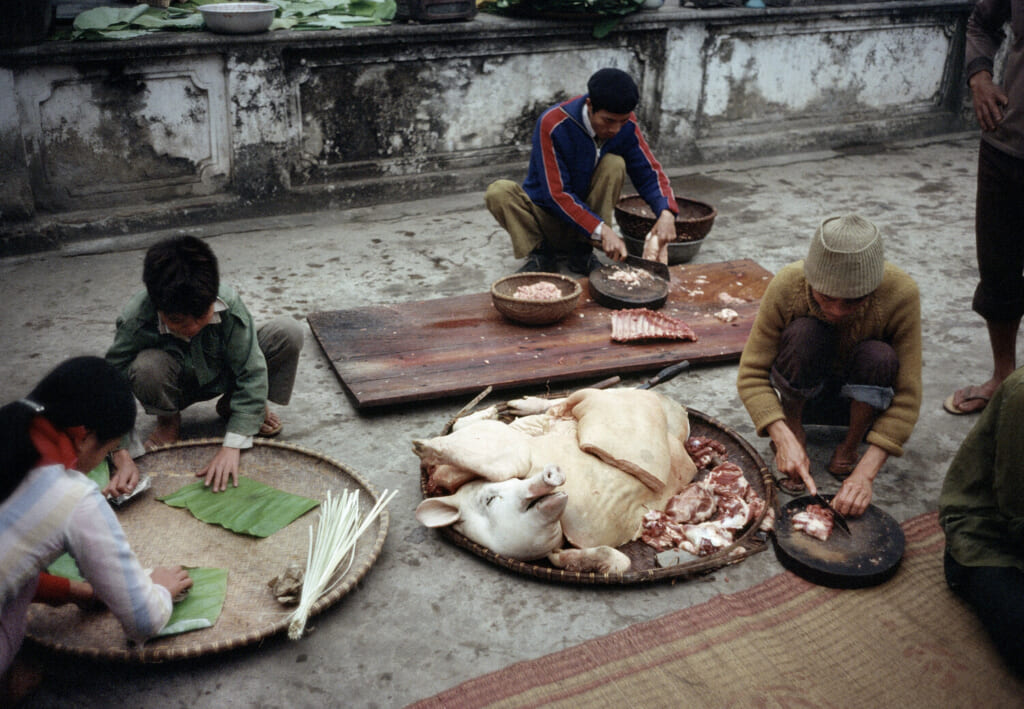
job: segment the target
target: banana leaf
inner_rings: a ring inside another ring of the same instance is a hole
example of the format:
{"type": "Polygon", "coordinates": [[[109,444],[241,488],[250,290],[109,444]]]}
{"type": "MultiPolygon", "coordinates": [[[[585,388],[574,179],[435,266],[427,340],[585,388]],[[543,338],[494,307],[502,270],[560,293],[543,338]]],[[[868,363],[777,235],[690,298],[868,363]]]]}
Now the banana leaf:
{"type": "Polygon", "coordinates": [[[282,491],[241,475],[238,480],[238,487],[229,486],[226,490],[215,493],[201,481],[189,484],[170,494],[157,499],[170,506],[187,508],[197,519],[210,524],[216,524],[234,532],[257,537],[266,537],[283,528],[302,515],[319,505],[319,501],[282,491]]]}
{"type": "MultiPolygon", "coordinates": [[[[114,7],[99,7],[86,10],[75,17],[71,31],[55,32],[54,39],[98,40],[127,39],[157,31],[178,30],[200,31],[205,27],[199,6],[214,4],[222,0],[188,0],[166,8],[158,8],[143,4],[128,8],[114,7]]],[[[395,17],[396,0],[271,0],[277,10],[271,29],[321,30],[342,29],[347,27],[386,24],[395,17]]]]}
{"type": "MultiPolygon", "coordinates": [[[[70,554],[65,552],[47,567],[47,572],[53,575],[68,578],[74,581],[85,581],[74,559],[70,554]]],[[[107,486],[110,476],[108,463],[105,458],[98,466],[88,473],[87,477],[95,482],[101,490],[107,486]]]]}
{"type": "Polygon", "coordinates": [[[168,636],[205,628],[213,627],[220,615],[226,595],[228,573],[226,569],[210,568],[189,568],[188,572],[193,581],[193,586],[189,589],[188,594],[183,600],[175,604],[169,620],[157,636],[168,636]]]}
{"type": "Polygon", "coordinates": [[[141,4],[131,8],[97,7],[81,12],[74,18],[73,27],[78,30],[100,30],[117,27],[121,28],[126,27],[142,15],[149,11],[149,5],[141,4]]]}

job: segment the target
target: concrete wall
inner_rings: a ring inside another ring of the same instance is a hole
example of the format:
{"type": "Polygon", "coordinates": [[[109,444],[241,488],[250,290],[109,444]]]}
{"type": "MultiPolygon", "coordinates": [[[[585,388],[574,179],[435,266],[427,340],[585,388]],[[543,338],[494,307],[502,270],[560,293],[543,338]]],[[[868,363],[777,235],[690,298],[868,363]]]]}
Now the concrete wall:
{"type": "Polygon", "coordinates": [[[629,70],[642,86],[639,117],[660,160],[668,166],[943,133],[963,127],[962,61],[964,25],[971,3],[929,0],[823,6],[700,9],[670,8],[630,15],[609,37],[593,39],[589,23],[479,16],[472,22],[233,37],[197,33],[160,35],[122,42],[50,43],[0,53],[0,254],[49,248],[73,239],[253,212],[364,204],[481,187],[496,176],[521,177],[534,121],[546,105],[581,92],[591,71],[605,65],[629,70]]]}

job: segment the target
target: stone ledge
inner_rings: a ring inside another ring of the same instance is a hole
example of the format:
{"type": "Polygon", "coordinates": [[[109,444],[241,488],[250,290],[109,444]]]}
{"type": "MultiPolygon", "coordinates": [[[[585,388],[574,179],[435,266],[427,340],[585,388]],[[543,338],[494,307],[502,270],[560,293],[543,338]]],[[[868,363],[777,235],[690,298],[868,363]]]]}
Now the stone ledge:
{"type": "Polygon", "coordinates": [[[620,66],[636,76],[644,97],[636,113],[648,139],[663,164],[678,165],[926,136],[964,129],[963,35],[969,2],[925,1],[778,6],[760,10],[732,7],[705,9],[671,7],[634,13],[604,40],[593,39],[590,23],[480,15],[472,21],[440,24],[404,24],[330,32],[272,32],[254,37],[170,32],[121,42],[57,42],[0,51],[0,91],[16,99],[0,106],[0,153],[11,158],[0,170],[0,255],[52,248],[81,239],[240,216],[381,203],[480,189],[497,176],[521,179],[535,119],[545,107],[583,91],[588,74],[598,66],[620,66]],[[906,58],[898,67],[883,61],[889,55],[906,58]]]}

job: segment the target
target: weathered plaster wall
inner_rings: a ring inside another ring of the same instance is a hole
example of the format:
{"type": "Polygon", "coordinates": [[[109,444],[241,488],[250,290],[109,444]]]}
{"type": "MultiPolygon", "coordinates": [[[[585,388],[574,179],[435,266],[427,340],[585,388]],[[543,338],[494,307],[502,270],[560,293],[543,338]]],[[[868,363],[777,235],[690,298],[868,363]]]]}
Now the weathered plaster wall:
{"type": "Polygon", "coordinates": [[[208,218],[245,209],[288,209],[422,197],[442,191],[479,188],[498,175],[521,178],[534,122],[545,106],[583,91],[587,77],[599,66],[617,66],[634,74],[642,88],[639,118],[661,162],[671,165],[947,132],[963,126],[961,73],[964,23],[971,3],[945,0],[792,7],[765,10],[668,8],[634,14],[606,39],[594,40],[587,24],[480,16],[471,22],[442,25],[407,25],[318,33],[271,33],[255,37],[224,37],[204,33],[154,37],[116,43],[54,43],[0,52],[0,252],[45,247],[79,236],[208,218]]]}
{"type": "Polygon", "coordinates": [[[221,56],[198,57],[186,64],[167,61],[77,67],[69,66],[36,66],[17,73],[14,79],[21,137],[27,149],[31,184],[37,210],[50,213],[71,209],[109,207],[137,200],[170,199],[174,197],[209,194],[225,189],[231,170],[223,65],[221,56]]]}

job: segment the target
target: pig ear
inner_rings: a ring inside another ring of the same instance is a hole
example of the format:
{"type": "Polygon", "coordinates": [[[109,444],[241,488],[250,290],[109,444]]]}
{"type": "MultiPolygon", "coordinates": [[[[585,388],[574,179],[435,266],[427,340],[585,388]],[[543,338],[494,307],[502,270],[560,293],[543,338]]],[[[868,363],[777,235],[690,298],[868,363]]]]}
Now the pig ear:
{"type": "Polygon", "coordinates": [[[429,498],[422,501],[418,506],[415,513],[417,520],[426,527],[435,528],[452,525],[460,520],[461,516],[459,508],[442,497],[443,498],[429,498]]]}

